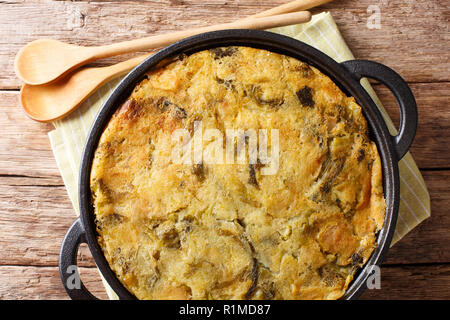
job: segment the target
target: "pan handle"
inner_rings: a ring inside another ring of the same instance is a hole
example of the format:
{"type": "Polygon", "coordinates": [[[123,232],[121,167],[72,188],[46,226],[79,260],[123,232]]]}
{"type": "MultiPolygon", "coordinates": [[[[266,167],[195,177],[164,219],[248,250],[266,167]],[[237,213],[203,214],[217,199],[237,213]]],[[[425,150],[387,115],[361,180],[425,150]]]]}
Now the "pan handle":
{"type": "Polygon", "coordinates": [[[394,95],[400,107],[400,127],[398,135],[393,137],[397,159],[399,160],[406,154],[414,139],[416,133],[418,118],[416,101],[410,88],[403,78],[393,70],[386,66],[376,62],[365,60],[352,60],[340,63],[353,74],[359,80],[363,77],[371,78],[381,82],[389,88],[394,95]]]}
{"type": "Polygon", "coordinates": [[[68,230],[63,241],[60,253],[59,268],[60,276],[67,294],[74,300],[96,300],[97,298],[89,292],[82,282],[78,272],[77,263],[77,256],[79,245],[82,243],[86,243],[85,232],[80,219],[77,219],[68,230]]]}

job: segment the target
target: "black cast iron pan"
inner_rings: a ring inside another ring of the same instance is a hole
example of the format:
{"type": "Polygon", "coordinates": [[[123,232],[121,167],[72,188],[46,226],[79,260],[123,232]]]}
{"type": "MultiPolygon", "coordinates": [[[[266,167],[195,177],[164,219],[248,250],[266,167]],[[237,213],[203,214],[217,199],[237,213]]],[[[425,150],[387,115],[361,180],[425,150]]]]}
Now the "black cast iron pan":
{"type": "Polygon", "coordinates": [[[96,229],[90,191],[90,176],[92,161],[100,137],[111,116],[122,102],[126,100],[134,88],[143,78],[146,73],[164,60],[183,54],[190,54],[200,51],[222,46],[248,46],[267,50],[293,57],[313,65],[333,80],[346,94],[354,97],[362,109],[369,126],[371,139],[376,142],[382,163],[384,194],[387,203],[384,225],[377,238],[377,246],[367,263],[357,274],[342,299],[355,299],[366,289],[366,281],[372,271],[371,267],[380,265],[387,252],[394,233],[398,213],[400,188],[398,162],[406,153],[414,138],[417,125],[417,109],[414,97],[406,82],[393,70],[376,62],[361,60],[355,60],[338,63],[323,53],[306,44],[292,38],[265,31],[243,30],[224,30],[197,35],[178,42],[163,49],[147,59],[127,75],[116,88],[101,109],[90,131],[85,147],[80,168],[79,192],[80,217],[76,220],[67,233],[62,245],[59,264],[61,278],[68,295],[73,299],[91,299],[95,298],[82,283],[78,286],[73,281],[73,269],[76,264],[77,251],[80,243],[87,243],[97,265],[105,279],[121,299],[136,299],[133,295],[123,286],[109,266],[96,239],[96,229]],[[361,77],[367,77],[375,79],[386,85],[395,96],[399,105],[401,117],[399,134],[393,137],[389,132],[377,106],[360,84],[361,77]]]}

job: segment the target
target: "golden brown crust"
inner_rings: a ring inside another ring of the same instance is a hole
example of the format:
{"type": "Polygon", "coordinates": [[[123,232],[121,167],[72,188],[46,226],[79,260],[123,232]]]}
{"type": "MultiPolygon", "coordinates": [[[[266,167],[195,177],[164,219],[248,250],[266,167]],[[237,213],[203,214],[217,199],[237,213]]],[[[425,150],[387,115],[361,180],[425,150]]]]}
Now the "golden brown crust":
{"type": "Polygon", "coordinates": [[[380,158],[375,144],[368,138],[366,122],[353,98],[349,98],[327,77],[314,68],[295,59],[262,50],[243,47],[228,47],[195,53],[148,73],[148,79],[142,81],[113,117],[102,135],[94,160],[91,176],[91,186],[100,244],[110,265],[124,285],[140,299],[336,299],[343,295],[357,268],[367,261],[376,245],[376,232],[383,226],[385,205],[383,194],[380,158]],[[174,144],[171,138],[174,130],[184,128],[192,132],[195,120],[201,120],[203,129],[216,128],[225,134],[225,129],[279,129],[279,169],[275,175],[262,175],[260,165],[236,164],[215,164],[187,165],[170,162],[174,144]]]}

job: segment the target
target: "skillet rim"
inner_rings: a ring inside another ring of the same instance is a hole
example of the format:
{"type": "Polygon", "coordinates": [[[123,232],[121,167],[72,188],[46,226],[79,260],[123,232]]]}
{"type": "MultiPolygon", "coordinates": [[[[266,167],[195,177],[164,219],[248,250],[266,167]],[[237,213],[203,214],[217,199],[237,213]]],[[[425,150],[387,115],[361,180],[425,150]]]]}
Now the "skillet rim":
{"type": "Polygon", "coordinates": [[[84,228],[86,241],[97,265],[105,279],[120,299],[137,299],[120,282],[110,267],[96,239],[95,217],[91,203],[90,178],[93,157],[101,135],[113,113],[129,95],[134,88],[142,79],[145,73],[165,59],[176,57],[182,53],[187,54],[222,46],[248,46],[271,51],[290,56],[313,65],[326,75],[348,95],[353,96],[362,109],[371,133],[371,139],[376,142],[382,165],[384,195],[386,200],[386,208],[384,224],[377,237],[377,246],[368,261],[357,273],[341,299],[355,299],[366,289],[366,281],[372,271],[371,266],[379,266],[385,257],[393,237],[398,214],[400,186],[399,182],[398,161],[395,150],[393,140],[377,106],[359,82],[357,76],[322,52],[296,39],[266,31],[240,29],[216,31],[200,34],[177,42],[159,51],[145,60],[128,74],[113,91],[101,108],[89,132],[85,146],[80,167],[79,186],[79,202],[81,223],[84,228]]]}

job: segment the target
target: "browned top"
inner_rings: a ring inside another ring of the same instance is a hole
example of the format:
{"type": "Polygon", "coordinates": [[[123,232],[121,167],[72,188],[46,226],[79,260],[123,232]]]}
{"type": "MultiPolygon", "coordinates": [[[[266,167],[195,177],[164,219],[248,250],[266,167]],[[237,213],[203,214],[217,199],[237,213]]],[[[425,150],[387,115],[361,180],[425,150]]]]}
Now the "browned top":
{"type": "MultiPolygon", "coordinates": [[[[0,251],[0,283],[0,298],[68,299],[59,279],[57,263],[61,240],[74,218],[74,211],[63,184],[48,141],[47,133],[53,126],[31,121],[23,112],[18,102],[19,80],[14,76],[12,60],[19,49],[28,42],[43,36],[83,45],[95,45],[142,36],[142,31],[148,34],[215,23],[219,15],[226,22],[287,2],[283,0],[252,0],[230,1],[224,6],[222,0],[148,2],[136,0],[116,6],[104,3],[58,1],[53,3],[32,1],[0,4],[0,14],[6,17],[0,28],[4,34],[10,34],[13,27],[19,23],[23,28],[14,28],[14,41],[9,37],[2,37],[0,64],[6,66],[0,80],[1,95],[0,132],[0,165],[2,177],[0,187],[3,196],[0,200],[0,245],[5,250],[0,251]]],[[[382,30],[370,30],[366,26],[368,16],[367,9],[374,1],[339,0],[317,9],[331,12],[350,48],[357,58],[375,60],[386,64],[398,71],[409,83],[416,97],[419,110],[419,129],[411,151],[421,169],[426,168],[422,173],[432,196],[432,217],[390,249],[382,273],[382,290],[366,290],[363,296],[380,299],[417,298],[450,298],[448,282],[448,266],[442,264],[450,261],[450,250],[443,250],[450,240],[449,189],[449,170],[429,170],[433,168],[450,168],[450,152],[447,134],[450,114],[446,106],[449,94],[447,63],[448,51],[442,30],[448,19],[447,0],[428,0],[427,6],[415,1],[397,1],[381,2],[382,30]]],[[[84,283],[100,297],[105,297],[104,290],[94,263],[84,246],[79,264],[83,266],[81,272],[84,283]]],[[[382,86],[376,85],[375,90],[394,121],[399,121],[395,98],[382,86]]],[[[109,63],[124,60],[123,55],[104,62],[109,63]]],[[[405,227],[400,220],[399,227],[405,227]]]]}
{"type": "Polygon", "coordinates": [[[151,72],[135,89],[130,98],[115,114],[102,135],[93,164],[91,183],[100,243],[112,268],[127,288],[141,299],[187,298],[200,299],[334,299],[342,296],[356,269],[365,263],[375,246],[375,234],[383,225],[385,205],[383,195],[380,161],[376,146],[367,136],[367,124],[353,98],[346,97],[334,83],[316,69],[295,59],[263,50],[241,47],[226,47],[196,53],[151,72]],[[269,161],[245,162],[230,164],[224,153],[219,161],[211,161],[204,155],[211,150],[216,154],[228,143],[230,129],[241,130],[246,134],[245,147],[250,152],[252,141],[261,145],[261,137],[252,139],[251,130],[266,129],[269,161]],[[180,163],[172,158],[179,140],[173,138],[178,129],[185,129],[192,142],[198,125],[195,121],[201,122],[203,132],[203,164],[180,163]],[[207,138],[207,129],[216,129],[222,137],[207,138]]]}

